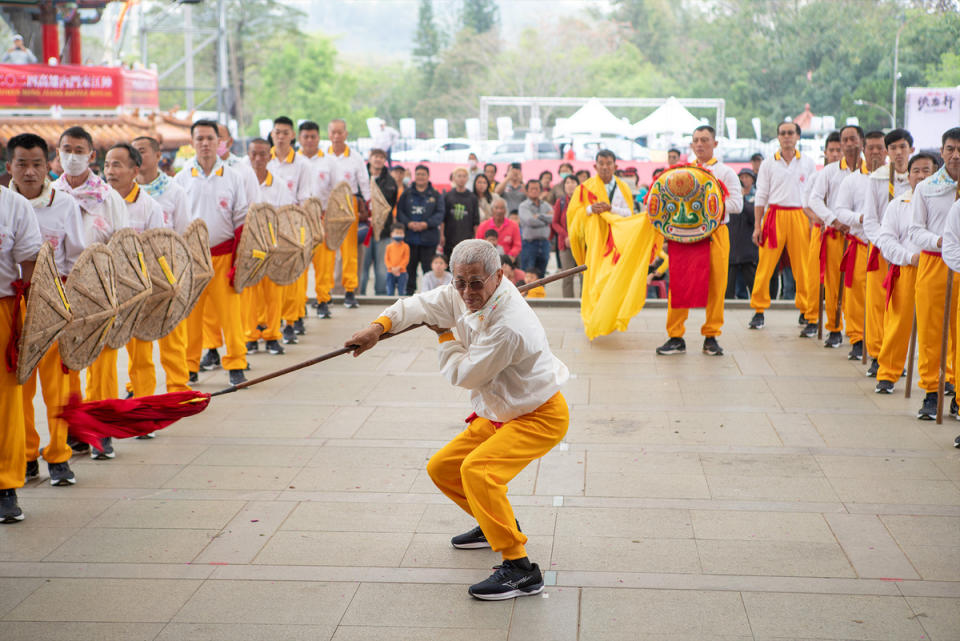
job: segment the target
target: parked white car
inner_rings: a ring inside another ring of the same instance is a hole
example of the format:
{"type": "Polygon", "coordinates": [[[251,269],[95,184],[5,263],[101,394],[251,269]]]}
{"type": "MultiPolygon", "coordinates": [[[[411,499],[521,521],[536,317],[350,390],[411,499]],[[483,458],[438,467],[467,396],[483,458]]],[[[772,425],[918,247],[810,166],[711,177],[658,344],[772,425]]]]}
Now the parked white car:
{"type": "Polygon", "coordinates": [[[436,139],[425,141],[422,145],[418,145],[412,149],[401,151],[392,151],[391,156],[393,161],[408,162],[418,162],[422,161],[458,163],[466,164],[471,153],[481,157],[482,155],[480,146],[474,141],[463,138],[451,138],[449,139],[436,139]]]}

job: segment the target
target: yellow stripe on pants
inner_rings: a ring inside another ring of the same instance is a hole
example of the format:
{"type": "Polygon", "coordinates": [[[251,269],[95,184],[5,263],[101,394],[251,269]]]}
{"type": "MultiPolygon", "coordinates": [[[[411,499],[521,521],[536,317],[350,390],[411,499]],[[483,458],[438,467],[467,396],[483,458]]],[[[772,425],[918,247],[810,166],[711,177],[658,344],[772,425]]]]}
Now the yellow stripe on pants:
{"type": "Polygon", "coordinates": [[[878,357],[878,367],[877,381],[896,382],[901,376],[905,365],[913,323],[915,307],[915,292],[917,273],[917,268],[911,265],[900,266],[900,274],[894,286],[889,305],[885,310],[882,345],[878,357]]]}
{"type": "Polygon", "coordinates": [[[50,438],[49,444],[42,452],[43,459],[49,463],[60,463],[69,460],[72,455],[72,449],[67,445],[68,427],[66,421],[58,417],[59,409],[67,404],[70,395],[71,377],[78,379],[74,385],[79,386],[79,373],[71,371],[64,375],[58,346],[55,342],[41,360],[35,370],[22,387],[25,436],[26,460],[31,461],[36,460],[41,456],[40,445],[40,437],[36,429],[34,402],[38,378],[46,408],[48,429],[50,438]]]}
{"type": "Polygon", "coordinates": [[[879,256],[879,269],[866,272],[866,324],[864,329],[865,337],[865,347],[869,355],[876,358],[882,348],[884,329],[884,319],[886,307],[886,292],[883,286],[883,282],[890,266],[883,257],[879,256]]]}
{"type": "Polygon", "coordinates": [[[764,312],[770,305],[770,296],[769,283],[785,249],[788,253],[797,289],[795,307],[806,314],[809,310],[810,295],[808,291],[807,264],[810,238],[809,221],[801,209],[781,209],[776,214],[777,248],[770,248],[768,239],[759,250],[759,259],[751,299],[751,307],[757,312],[764,312]]]}
{"type": "Polygon", "coordinates": [[[460,434],[433,456],[428,463],[427,471],[438,488],[465,511],[476,519],[493,550],[500,552],[505,560],[526,557],[525,545],[527,538],[517,527],[512,507],[507,497],[507,484],[531,462],[543,456],[562,440],[569,426],[569,411],[564,397],[558,392],[536,410],[507,422],[498,429],[487,419],[477,418],[460,434]]]}
{"type": "MultiPolygon", "coordinates": [[[[726,225],[721,225],[710,235],[710,265],[709,288],[707,304],[705,311],[705,321],[701,328],[701,335],[707,337],[720,337],[723,324],[724,300],[726,294],[730,246],[728,229],[726,225]]],[[[685,323],[690,310],[684,308],[676,309],[669,306],[669,300],[666,325],[668,336],[672,338],[685,336],[685,323]]]]}
{"type": "Polygon", "coordinates": [[[187,321],[188,333],[187,362],[190,371],[198,371],[203,345],[204,335],[203,326],[205,309],[209,307],[214,312],[218,330],[222,330],[226,344],[226,354],[222,359],[222,367],[227,370],[244,370],[246,366],[244,335],[241,318],[241,304],[240,297],[229,283],[228,275],[231,269],[232,255],[212,256],[215,275],[202,294],[187,321]]]}
{"type": "MultiPolygon", "coordinates": [[[[919,381],[918,386],[926,392],[935,392],[938,386],[945,297],[948,268],[941,258],[923,253],[920,257],[917,272],[915,291],[915,300],[917,316],[917,344],[919,381]]],[[[946,377],[948,382],[954,382],[954,373],[953,368],[956,351],[956,325],[951,323],[948,339],[948,354],[946,366],[946,377]]],[[[955,280],[952,292],[952,309],[956,308],[960,283],[955,280]]]]}
{"type": "MultiPolygon", "coordinates": [[[[23,392],[14,372],[9,372],[5,366],[0,366],[0,489],[15,489],[23,486],[26,469],[25,438],[23,392]]],[[[16,304],[13,296],[0,299],[0,345],[6,346],[10,338],[12,324],[15,316],[20,314],[20,308],[16,304]]]]}
{"type": "MultiPolygon", "coordinates": [[[[870,253],[867,245],[857,243],[855,249],[855,263],[853,267],[853,281],[850,287],[845,287],[843,302],[843,309],[845,332],[850,342],[855,343],[863,340],[864,332],[866,285],[866,264],[870,253]]],[[[843,278],[846,280],[846,273],[843,278]]]]}

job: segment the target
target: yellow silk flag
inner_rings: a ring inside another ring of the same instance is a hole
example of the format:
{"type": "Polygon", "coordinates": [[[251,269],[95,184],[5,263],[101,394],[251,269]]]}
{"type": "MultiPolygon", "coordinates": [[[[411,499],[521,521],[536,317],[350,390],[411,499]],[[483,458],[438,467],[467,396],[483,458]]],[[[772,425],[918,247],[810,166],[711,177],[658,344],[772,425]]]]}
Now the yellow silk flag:
{"type": "MultiPolygon", "coordinates": [[[[627,329],[630,319],[642,309],[646,300],[647,274],[657,234],[645,214],[622,217],[609,212],[588,215],[586,210],[589,205],[598,202],[609,203],[610,199],[604,184],[598,177],[594,176],[579,186],[570,201],[567,211],[567,222],[570,247],[577,263],[589,266],[583,277],[581,313],[587,337],[591,340],[597,336],[627,329]]],[[[614,180],[628,206],[633,207],[633,199],[629,188],[619,179],[614,180]]]]}

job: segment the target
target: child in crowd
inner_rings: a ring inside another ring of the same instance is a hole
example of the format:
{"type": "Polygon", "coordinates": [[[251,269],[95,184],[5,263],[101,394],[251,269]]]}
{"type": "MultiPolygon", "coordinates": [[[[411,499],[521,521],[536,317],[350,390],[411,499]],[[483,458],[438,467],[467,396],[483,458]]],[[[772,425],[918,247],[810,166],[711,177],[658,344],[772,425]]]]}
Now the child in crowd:
{"type": "Polygon", "coordinates": [[[421,282],[421,291],[424,292],[449,284],[452,280],[452,274],[447,271],[447,262],[445,258],[442,254],[437,254],[433,259],[431,263],[431,271],[424,276],[421,282]]]}
{"type": "MultiPolygon", "coordinates": [[[[541,285],[531,289],[524,294],[525,297],[530,298],[546,298],[545,287],[541,285]]],[[[528,284],[538,280],[538,276],[535,272],[529,271],[524,274],[524,282],[528,284]]]]}
{"type": "Polygon", "coordinates": [[[507,255],[501,255],[501,267],[503,271],[503,276],[508,280],[515,285],[524,284],[526,275],[523,271],[518,268],[516,268],[512,260],[507,255]]]}
{"type": "Polygon", "coordinates": [[[505,256],[505,252],[503,248],[499,243],[499,235],[496,229],[490,229],[487,230],[484,234],[484,239],[488,242],[492,244],[498,251],[501,257],[501,258],[505,256]]]}
{"type": "Polygon", "coordinates": [[[392,242],[387,245],[384,260],[387,271],[386,277],[387,295],[403,295],[405,291],[408,277],[407,270],[410,254],[409,246],[404,241],[404,226],[399,223],[394,223],[391,228],[391,236],[392,242]]]}

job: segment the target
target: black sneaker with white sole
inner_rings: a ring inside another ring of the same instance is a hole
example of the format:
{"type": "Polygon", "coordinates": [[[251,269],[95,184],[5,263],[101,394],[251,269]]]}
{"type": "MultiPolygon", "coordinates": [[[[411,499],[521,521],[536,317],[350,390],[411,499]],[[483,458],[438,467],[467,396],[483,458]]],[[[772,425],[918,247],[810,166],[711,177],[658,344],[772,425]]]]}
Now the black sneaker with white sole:
{"type": "Polygon", "coordinates": [[[100,447],[90,447],[90,455],[93,460],[107,460],[115,458],[115,452],[112,443],[112,438],[107,437],[100,440],[100,447]]]}
{"type": "Polygon", "coordinates": [[[870,365],[866,371],[866,376],[870,378],[876,378],[878,372],[879,366],[878,362],[876,358],[873,358],[870,365]]]}
{"type": "Polygon", "coordinates": [[[198,383],[199,379],[198,378],[198,372],[190,371],[188,377],[188,383],[189,383],[193,384],[198,383]]]}
{"type": "Polygon", "coordinates": [[[282,333],[283,339],[284,344],[290,345],[291,344],[296,344],[298,341],[293,326],[289,324],[284,326],[282,333]]]}
{"type": "Polygon", "coordinates": [[[89,452],[91,446],[87,443],[74,438],[74,437],[68,435],[67,443],[71,448],[74,453],[80,454],[89,452]]]}
{"type": "Polygon", "coordinates": [[[206,371],[210,371],[221,366],[220,356],[217,349],[211,348],[205,354],[200,363],[200,369],[206,371]]]}
{"type": "Polygon", "coordinates": [[[8,524],[18,522],[24,520],[24,515],[18,504],[17,497],[15,489],[2,489],[0,492],[0,523],[8,524]]]}
{"type": "Polygon", "coordinates": [[[938,394],[935,392],[928,392],[925,396],[920,409],[918,412],[918,420],[936,420],[938,394]]]}
{"type": "Polygon", "coordinates": [[[892,394],[894,390],[894,383],[890,381],[878,380],[875,390],[875,393],[882,394],[892,394]]]}
{"type": "MultiPolygon", "coordinates": [[[[451,545],[456,548],[461,549],[478,549],[491,547],[484,534],[481,528],[478,526],[470,530],[459,535],[455,536],[451,539],[451,545]]],[[[515,519],[518,531],[522,531],[518,520],[515,519]]]]}
{"type": "Polygon", "coordinates": [[[277,340],[271,340],[266,342],[265,348],[267,352],[273,355],[279,355],[284,353],[284,349],[277,340]]]}
{"type": "Polygon", "coordinates": [[[75,475],[70,468],[69,463],[65,461],[60,463],[48,463],[48,469],[50,480],[51,486],[63,486],[76,484],[76,479],[75,475]]]}
{"type": "Polygon", "coordinates": [[[495,572],[485,580],[471,586],[468,590],[469,594],[475,598],[482,600],[503,600],[523,596],[528,596],[540,593],[544,588],[544,584],[540,569],[536,563],[532,564],[525,558],[521,560],[504,560],[501,565],[494,566],[495,572]]]}
{"type": "Polygon", "coordinates": [[[685,340],[681,337],[671,337],[662,345],[656,348],[656,354],[661,355],[683,354],[686,350],[685,345],[685,340]]]}
{"type": "Polygon", "coordinates": [[[748,329],[763,329],[765,320],[763,312],[756,312],[753,316],[748,324],[748,329]]]}
{"type": "Polygon", "coordinates": [[[344,300],[344,306],[349,309],[354,309],[359,307],[354,291],[349,291],[345,293],[344,300]]]}
{"type": "Polygon", "coordinates": [[[136,437],[137,440],[152,440],[156,438],[156,433],[154,432],[150,432],[152,433],[143,434],[136,437]]]}
{"type": "Polygon", "coordinates": [[[824,342],[824,347],[829,348],[839,348],[843,341],[841,332],[835,331],[831,331],[828,335],[824,342]]]}
{"type": "Polygon", "coordinates": [[[812,338],[817,336],[818,330],[818,325],[815,323],[806,323],[800,333],[800,338],[812,338]]]}
{"type": "Polygon", "coordinates": [[[705,337],[702,349],[703,353],[714,356],[720,356],[724,354],[723,349],[719,345],[715,337],[705,337]]]}
{"type": "Polygon", "coordinates": [[[944,388],[944,392],[945,396],[955,396],[955,388],[954,383],[946,382],[944,388]]]}
{"type": "Polygon", "coordinates": [[[305,335],[305,328],[303,318],[301,317],[294,322],[293,327],[294,331],[296,335],[305,335]]]}
{"type": "Polygon", "coordinates": [[[321,302],[317,307],[317,316],[322,319],[328,319],[332,317],[329,307],[328,302],[321,302]]]}
{"type": "Polygon", "coordinates": [[[231,386],[235,386],[247,381],[243,369],[235,369],[233,370],[229,370],[229,382],[231,386]]]}
{"type": "Polygon", "coordinates": [[[259,350],[259,345],[258,341],[246,341],[246,354],[249,355],[256,354],[259,350]]]}
{"type": "Polygon", "coordinates": [[[808,324],[804,314],[802,312],[799,314],[798,325],[800,326],[804,326],[808,324]]]}
{"type": "Polygon", "coordinates": [[[957,402],[956,398],[952,398],[950,403],[949,410],[949,414],[957,418],[958,416],[958,410],[960,410],[960,407],[957,402]]]}
{"type": "Polygon", "coordinates": [[[33,479],[38,478],[39,474],[39,460],[34,460],[32,461],[27,461],[26,465],[25,482],[26,483],[33,479]]]}
{"type": "Polygon", "coordinates": [[[864,346],[862,339],[852,344],[850,352],[848,352],[848,360],[858,361],[862,359],[864,346]]]}

